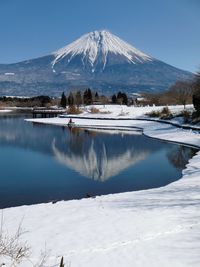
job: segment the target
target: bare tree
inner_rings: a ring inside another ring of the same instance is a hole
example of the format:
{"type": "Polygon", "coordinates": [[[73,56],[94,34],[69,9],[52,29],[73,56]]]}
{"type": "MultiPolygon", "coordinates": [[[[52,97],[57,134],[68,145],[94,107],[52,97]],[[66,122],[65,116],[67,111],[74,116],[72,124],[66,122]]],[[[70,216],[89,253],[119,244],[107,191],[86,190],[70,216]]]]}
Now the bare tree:
{"type": "Polygon", "coordinates": [[[175,98],[178,104],[182,104],[184,107],[185,110],[185,105],[192,102],[192,97],[193,93],[192,84],[190,81],[178,81],[173,85],[171,86],[168,92],[168,93],[171,97],[175,98]]]}

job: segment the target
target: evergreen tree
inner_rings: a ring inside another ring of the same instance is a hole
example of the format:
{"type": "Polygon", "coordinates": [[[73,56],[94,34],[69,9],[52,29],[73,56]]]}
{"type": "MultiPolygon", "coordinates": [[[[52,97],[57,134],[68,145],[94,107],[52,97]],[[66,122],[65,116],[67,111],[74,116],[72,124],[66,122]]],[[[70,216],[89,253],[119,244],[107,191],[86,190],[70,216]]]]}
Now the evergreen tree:
{"type": "Polygon", "coordinates": [[[115,104],[117,103],[117,98],[115,94],[112,96],[112,103],[115,104]]]}
{"type": "Polygon", "coordinates": [[[121,105],[123,102],[123,96],[120,90],[117,95],[117,103],[119,103],[121,105]]]}
{"type": "Polygon", "coordinates": [[[75,101],[77,106],[80,106],[82,103],[82,96],[80,91],[77,91],[76,95],[75,96],[75,101]]]}
{"type": "Polygon", "coordinates": [[[92,93],[90,88],[88,88],[88,103],[89,105],[93,103],[92,93]]]}
{"type": "Polygon", "coordinates": [[[193,92],[194,90],[193,99],[193,103],[194,107],[198,114],[199,116],[200,112],[200,71],[198,74],[197,72],[195,79],[193,83],[193,92]]]}
{"type": "Polygon", "coordinates": [[[200,94],[200,72],[198,72],[195,77],[193,84],[193,87],[194,93],[199,94],[200,94]]]}
{"type": "Polygon", "coordinates": [[[71,91],[68,97],[68,104],[69,106],[73,106],[74,104],[74,98],[72,93],[71,91]]]}
{"type": "Polygon", "coordinates": [[[67,100],[65,95],[64,92],[62,94],[60,103],[61,107],[66,108],[67,100]]]}
{"type": "Polygon", "coordinates": [[[84,92],[83,97],[83,101],[85,105],[87,105],[88,99],[88,92],[87,88],[84,92]]]}
{"type": "Polygon", "coordinates": [[[122,94],[120,90],[117,95],[117,99],[121,99],[122,98],[122,94]]]}
{"type": "Polygon", "coordinates": [[[99,100],[99,96],[97,91],[95,94],[95,101],[98,101],[99,100]]]}
{"type": "Polygon", "coordinates": [[[128,104],[128,99],[126,93],[122,93],[122,99],[123,99],[122,103],[126,105],[128,104]]]}
{"type": "Polygon", "coordinates": [[[83,98],[84,104],[89,105],[93,103],[92,93],[90,88],[89,88],[85,90],[84,93],[83,98]]]}

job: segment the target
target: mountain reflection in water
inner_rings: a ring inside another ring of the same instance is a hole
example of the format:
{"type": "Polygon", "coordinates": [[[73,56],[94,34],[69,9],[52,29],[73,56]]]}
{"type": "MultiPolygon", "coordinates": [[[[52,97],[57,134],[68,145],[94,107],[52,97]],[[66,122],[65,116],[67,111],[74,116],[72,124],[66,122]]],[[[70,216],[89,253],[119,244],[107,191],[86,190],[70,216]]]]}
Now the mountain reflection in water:
{"type": "Polygon", "coordinates": [[[120,141],[121,137],[117,135],[115,147],[112,143],[107,142],[106,140],[102,141],[97,138],[91,138],[87,141],[81,138],[79,142],[73,144],[69,143],[65,152],[60,150],[56,147],[56,143],[55,139],[52,146],[56,159],[63,164],[79,173],[84,176],[96,180],[101,181],[105,181],[112,177],[120,174],[124,170],[140,161],[145,159],[149,151],[138,150],[132,145],[126,145],[126,141],[122,147],[120,141]],[[78,150],[75,144],[80,148],[78,150]],[[80,142],[83,142],[81,145],[80,142]],[[117,149],[117,151],[114,150],[117,149]]]}

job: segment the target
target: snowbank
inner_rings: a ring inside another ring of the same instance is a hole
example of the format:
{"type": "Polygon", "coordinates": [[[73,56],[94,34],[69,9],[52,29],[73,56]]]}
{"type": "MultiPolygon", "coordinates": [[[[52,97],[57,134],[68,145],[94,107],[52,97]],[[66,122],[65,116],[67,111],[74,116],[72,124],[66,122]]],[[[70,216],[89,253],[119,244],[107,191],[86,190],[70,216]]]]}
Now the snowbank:
{"type": "MultiPolygon", "coordinates": [[[[62,202],[12,208],[4,210],[4,221],[5,229],[10,233],[14,232],[23,218],[23,227],[26,231],[22,238],[32,247],[31,261],[36,263],[42,250],[46,249],[48,256],[46,266],[57,263],[63,255],[66,266],[97,267],[101,266],[108,267],[113,266],[117,267],[128,266],[142,267],[146,266],[157,267],[193,267],[200,266],[200,240],[199,236],[200,230],[200,152],[191,159],[183,173],[183,178],[165,187],[149,190],[108,195],[94,198],[62,202]]],[[[198,133],[155,122],[143,121],[133,121],[127,120],[123,121],[79,119],[74,119],[75,123],[82,127],[108,128],[113,127],[136,127],[143,128],[144,134],[153,137],[176,142],[186,143],[191,145],[200,146],[200,137],[198,133]]],[[[60,125],[65,125],[66,118],[53,118],[49,119],[36,119],[35,121],[60,125]]],[[[30,262],[25,261],[19,265],[25,267],[32,266],[30,262]]]]}
{"type": "Polygon", "coordinates": [[[4,113],[11,112],[13,111],[9,109],[0,109],[0,113],[4,113]]]}

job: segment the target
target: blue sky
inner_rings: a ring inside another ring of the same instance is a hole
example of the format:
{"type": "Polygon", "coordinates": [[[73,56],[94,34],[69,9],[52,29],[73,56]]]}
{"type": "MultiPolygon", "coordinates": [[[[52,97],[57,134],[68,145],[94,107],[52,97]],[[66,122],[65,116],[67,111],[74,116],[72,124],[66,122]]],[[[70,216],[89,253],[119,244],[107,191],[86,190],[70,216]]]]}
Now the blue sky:
{"type": "Polygon", "coordinates": [[[192,71],[197,71],[200,67],[200,0],[0,0],[0,63],[12,63],[45,55],[62,47],[79,37],[83,34],[95,30],[106,29],[119,36],[144,52],[177,67],[192,71]]]}

